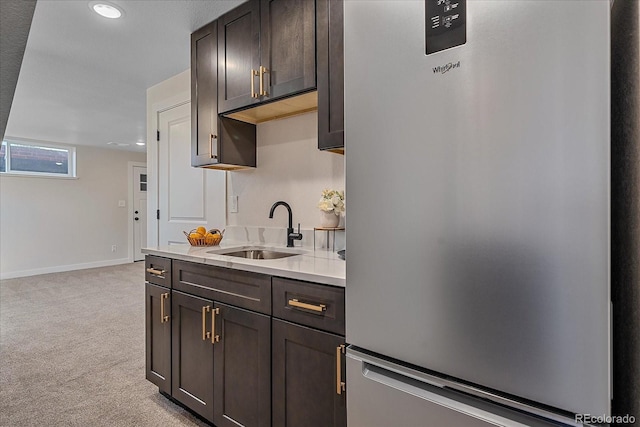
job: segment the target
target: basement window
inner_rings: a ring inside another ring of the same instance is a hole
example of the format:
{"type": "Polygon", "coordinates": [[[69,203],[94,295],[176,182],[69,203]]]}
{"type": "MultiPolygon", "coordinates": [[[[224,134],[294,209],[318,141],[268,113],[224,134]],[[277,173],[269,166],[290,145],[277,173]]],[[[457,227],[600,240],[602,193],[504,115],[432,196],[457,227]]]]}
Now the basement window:
{"type": "Polygon", "coordinates": [[[67,177],[71,178],[76,176],[75,157],[75,147],[70,147],[60,146],[53,144],[47,144],[17,141],[9,141],[3,140],[0,149],[0,173],[20,175],[57,177],[67,177]]]}

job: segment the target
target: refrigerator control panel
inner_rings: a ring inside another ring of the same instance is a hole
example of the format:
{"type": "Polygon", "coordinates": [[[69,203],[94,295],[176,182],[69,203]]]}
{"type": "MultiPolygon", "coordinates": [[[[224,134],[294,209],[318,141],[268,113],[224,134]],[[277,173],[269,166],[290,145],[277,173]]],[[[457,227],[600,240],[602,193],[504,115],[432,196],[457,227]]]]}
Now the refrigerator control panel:
{"type": "Polygon", "coordinates": [[[466,43],[466,0],[425,0],[426,34],[426,53],[427,55],[457,46],[461,45],[466,43]]]}

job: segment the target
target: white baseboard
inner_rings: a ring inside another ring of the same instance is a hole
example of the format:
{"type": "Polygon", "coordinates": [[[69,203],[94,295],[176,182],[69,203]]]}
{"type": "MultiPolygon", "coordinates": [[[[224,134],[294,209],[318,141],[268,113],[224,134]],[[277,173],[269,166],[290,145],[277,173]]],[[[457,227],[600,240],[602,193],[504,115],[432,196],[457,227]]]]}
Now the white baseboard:
{"type": "Polygon", "coordinates": [[[31,276],[43,274],[69,271],[100,267],[110,266],[124,264],[132,262],[127,258],[123,258],[119,259],[115,259],[85,263],[68,265],[48,267],[35,269],[10,272],[0,272],[0,279],[7,279],[31,276]]]}

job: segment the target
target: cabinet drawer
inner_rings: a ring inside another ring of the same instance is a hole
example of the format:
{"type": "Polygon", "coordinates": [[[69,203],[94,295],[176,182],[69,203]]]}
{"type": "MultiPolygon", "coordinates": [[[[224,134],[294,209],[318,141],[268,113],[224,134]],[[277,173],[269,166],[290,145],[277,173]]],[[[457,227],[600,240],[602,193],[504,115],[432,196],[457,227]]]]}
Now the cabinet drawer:
{"type": "Polygon", "coordinates": [[[273,316],[281,319],[343,335],[345,334],[345,302],[344,289],[340,288],[274,277],[273,282],[273,316]]]}
{"type": "Polygon", "coordinates": [[[145,281],[169,288],[171,288],[171,259],[150,255],[146,255],[145,262],[145,281]]]}
{"type": "Polygon", "coordinates": [[[271,276],[267,275],[183,261],[173,260],[173,288],[191,294],[266,314],[271,314],[271,276]]]}

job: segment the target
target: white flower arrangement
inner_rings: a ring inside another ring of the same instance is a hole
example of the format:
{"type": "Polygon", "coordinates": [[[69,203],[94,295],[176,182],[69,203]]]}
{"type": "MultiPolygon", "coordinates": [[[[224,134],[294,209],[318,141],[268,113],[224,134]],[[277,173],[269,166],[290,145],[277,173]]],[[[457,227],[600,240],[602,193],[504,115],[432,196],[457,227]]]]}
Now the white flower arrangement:
{"type": "Polygon", "coordinates": [[[340,214],[345,212],[345,202],[344,191],[339,191],[327,189],[322,190],[322,196],[319,201],[317,206],[321,210],[325,212],[332,212],[336,214],[334,215],[340,216],[340,214]]]}

